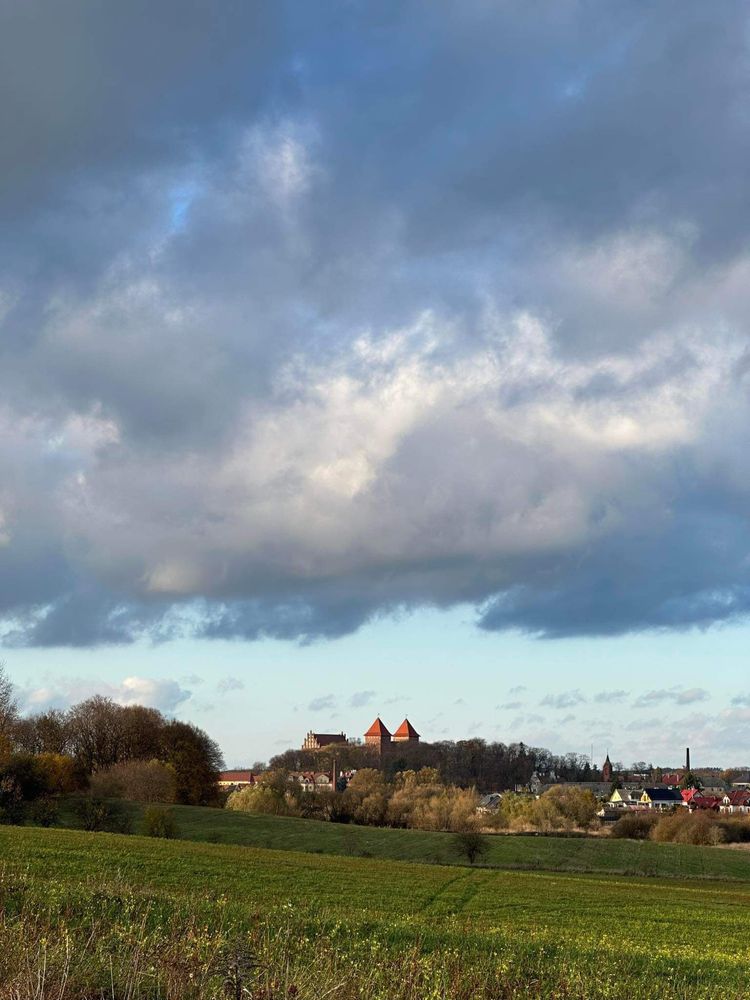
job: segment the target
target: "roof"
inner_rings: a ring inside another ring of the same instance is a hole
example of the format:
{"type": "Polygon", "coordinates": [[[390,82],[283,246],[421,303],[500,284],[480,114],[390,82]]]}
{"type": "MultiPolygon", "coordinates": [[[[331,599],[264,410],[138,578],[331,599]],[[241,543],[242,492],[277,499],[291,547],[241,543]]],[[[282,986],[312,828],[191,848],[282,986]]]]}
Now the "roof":
{"type": "Polygon", "coordinates": [[[237,769],[220,772],[218,780],[221,782],[240,782],[255,783],[254,773],[248,769],[237,769]]]}
{"type": "Polygon", "coordinates": [[[346,742],[346,737],[343,733],[339,734],[312,733],[312,735],[318,742],[321,746],[324,745],[334,743],[342,743],[346,742]]]}
{"type": "Polygon", "coordinates": [[[722,798],[718,796],[713,796],[697,795],[691,800],[691,804],[700,809],[709,809],[716,810],[722,805],[722,798]]]}
{"type": "Polygon", "coordinates": [[[644,794],[653,802],[672,802],[683,803],[683,798],[680,790],[671,788],[644,788],[644,794]]]}
{"type": "Polygon", "coordinates": [[[365,737],[386,737],[390,738],[391,734],[382,722],[379,716],[377,718],[370,728],[365,734],[365,737]]]}
{"type": "Polygon", "coordinates": [[[743,790],[732,790],[724,797],[728,799],[730,804],[735,806],[750,804],[750,792],[743,790]]]}
{"type": "Polygon", "coordinates": [[[396,737],[406,737],[410,739],[419,739],[420,735],[411,724],[407,717],[393,735],[396,737]]]}

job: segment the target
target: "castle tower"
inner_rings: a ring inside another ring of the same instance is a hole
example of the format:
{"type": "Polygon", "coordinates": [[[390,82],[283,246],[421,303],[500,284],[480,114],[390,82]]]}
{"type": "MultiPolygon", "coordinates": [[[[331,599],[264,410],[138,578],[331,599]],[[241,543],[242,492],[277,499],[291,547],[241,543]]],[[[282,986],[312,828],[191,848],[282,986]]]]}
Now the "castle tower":
{"type": "Polygon", "coordinates": [[[370,728],[365,734],[365,745],[373,748],[380,754],[389,749],[391,745],[391,734],[378,716],[370,728]]]}
{"type": "Polygon", "coordinates": [[[613,777],[613,767],[609,757],[608,752],[605,761],[602,767],[602,778],[603,782],[611,782],[613,777]]]}
{"type": "Polygon", "coordinates": [[[411,744],[418,743],[420,739],[420,735],[411,724],[407,717],[393,735],[393,741],[397,743],[409,743],[411,744]]]}

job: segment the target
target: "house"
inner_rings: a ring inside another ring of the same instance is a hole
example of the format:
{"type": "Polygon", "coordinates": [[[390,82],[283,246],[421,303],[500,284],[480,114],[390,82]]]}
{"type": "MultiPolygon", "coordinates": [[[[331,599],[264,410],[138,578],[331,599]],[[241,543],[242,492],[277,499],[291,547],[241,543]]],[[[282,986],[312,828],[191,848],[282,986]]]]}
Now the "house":
{"type": "Polygon", "coordinates": [[[343,732],[336,734],[317,733],[310,731],[305,738],[302,745],[302,750],[320,751],[336,745],[346,744],[347,738],[343,732]]]}
{"type": "Polygon", "coordinates": [[[608,803],[611,807],[619,809],[630,809],[642,807],[641,798],[643,789],[640,786],[636,787],[626,787],[614,789],[609,799],[608,803]]]}
{"type": "Polygon", "coordinates": [[[698,810],[719,812],[721,808],[722,800],[722,796],[707,795],[699,793],[690,800],[688,804],[691,810],[698,810]]]}
{"type": "Polygon", "coordinates": [[[732,814],[745,814],[750,812],[750,791],[742,789],[734,789],[723,796],[719,807],[721,812],[732,814]]]}
{"type": "Polygon", "coordinates": [[[481,797],[476,811],[480,814],[489,814],[497,812],[503,797],[502,793],[494,792],[481,797]]]}
{"type": "Polygon", "coordinates": [[[662,774],[661,783],[666,786],[675,786],[679,785],[683,778],[685,772],[679,771],[667,772],[662,774]]]}
{"type": "Polygon", "coordinates": [[[305,771],[303,772],[292,772],[289,776],[289,780],[300,785],[303,791],[315,793],[325,791],[330,791],[335,790],[335,784],[333,774],[329,772],[305,771]]]}
{"type": "Polygon", "coordinates": [[[686,807],[687,803],[685,802],[679,789],[664,787],[653,787],[643,789],[640,799],[640,803],[651,809],[667,809],[680,806],[686,807]]]}
{"type": "Polygon", "coordinates": [[[218,784],[219,788],[227,790],[234,790],[255,785],[256,781],[256,776],[251,770],[245,769],[236,769],[220,772],[218,779],[218,784]]]}

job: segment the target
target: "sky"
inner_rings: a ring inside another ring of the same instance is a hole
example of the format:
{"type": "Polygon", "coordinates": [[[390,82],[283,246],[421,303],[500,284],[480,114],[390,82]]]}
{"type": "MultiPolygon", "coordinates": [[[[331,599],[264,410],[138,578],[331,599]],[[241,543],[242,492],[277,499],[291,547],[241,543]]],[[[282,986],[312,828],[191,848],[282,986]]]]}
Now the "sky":
{"type": "Polygon", "coordinates": [[[246,3],[185,0],[29,3],[0,5],[0,650],[26,712],[68,703],[95,691],[194,720],[219,740],[230,764],[247,763],[299,743],[309,728],[362,733],[377,711],[396,726],[407,712],[426,739],[479,735],[622,759],[679,762],[689,741],[695,764],[750,762],[750,331],[748,11],[745,4],[553,2],[246,3]]]}

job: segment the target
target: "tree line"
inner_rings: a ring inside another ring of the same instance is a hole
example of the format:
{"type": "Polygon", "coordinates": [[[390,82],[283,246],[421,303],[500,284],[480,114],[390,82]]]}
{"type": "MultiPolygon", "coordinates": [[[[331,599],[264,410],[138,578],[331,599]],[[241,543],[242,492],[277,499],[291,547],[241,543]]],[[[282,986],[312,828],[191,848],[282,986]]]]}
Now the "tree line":
{"type": "Polygon", "coordinates": [[[156,762],[169,769],[175,802],[201,805],[216,804],[218,796],[217,775],[224,765],[220,748],[205,732],[193,724],[168,718],[156,709],[139,706],[121,706],[108,697],[93,696],[65,710],[53,709],[25,716],[20,715],[11,682],[0,665],[0,817],[11,814],[21,803],[49,795],[87,790],[98,777],[111,772],[125,775],[130,762],[156,762]]]}
{"type": "Polygon", "coordinates": [[[382,772],[389,781],[400,772],[430,768],[436,771],[444,785],[475,789],[481,793],[527,785],[535,772],[545,780],[564,781],[600,781],[600,772],[592,767],[587,757],[577,754],[555,755],[546,749],[528,746],[522,743],[487,742],[479,737],[465,740],[404,745],[379,756],[372,748],[356,743],[341,744],[324,751],[290,750],[273,758],[269,763],[270,770],[287,771],[330,770],[335,760],[338,770],[373,768],[382,772]]]}

